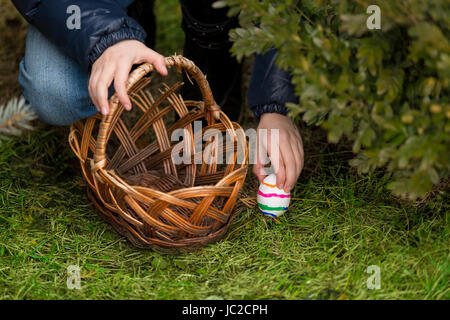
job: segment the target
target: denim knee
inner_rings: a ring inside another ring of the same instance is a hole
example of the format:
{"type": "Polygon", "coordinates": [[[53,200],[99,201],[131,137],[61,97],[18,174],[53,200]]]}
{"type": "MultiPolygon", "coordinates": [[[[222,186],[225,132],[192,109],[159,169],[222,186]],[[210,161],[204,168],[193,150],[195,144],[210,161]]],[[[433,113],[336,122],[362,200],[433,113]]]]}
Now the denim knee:
{"type": "Polygon", "coordinates": [[[86,84],[85,90],[80,90],[80,88],[75,88],[77,85],[76,81],[70,81],[70,77],[66,78],[51,77],[43,74],[36,74],[30,75],[27,71],[23,59],[20,64],[19,82],[23,88],[23,95],[30,104],[32,109],[35,111],[40,120],[46,123],[54,125],[69,125],[81,119],[89,117],[98,112],[91,102],[86,84]]]}

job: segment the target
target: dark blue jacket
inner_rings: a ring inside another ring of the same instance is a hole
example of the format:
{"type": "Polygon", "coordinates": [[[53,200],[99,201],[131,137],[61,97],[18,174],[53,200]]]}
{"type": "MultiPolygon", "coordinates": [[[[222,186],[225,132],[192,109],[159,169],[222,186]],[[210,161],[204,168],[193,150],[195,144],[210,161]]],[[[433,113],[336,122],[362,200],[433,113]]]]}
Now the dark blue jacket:
{"type": "MultiPolygon", "coordinates": [[[[64,52],[74,59],[88,71],[96,60],[109,47],[123,40],[135,39],[144,43],[147,35],[142,26],[135,20],[127,15],[126,11],[114,0],[80,0],[75,2],[71,0],[13,0],[14,4],[27,21],[38,29],[64,52]],[[67,20],[72,14],[67,12],[67,8],[75,3],[81,10],[81,27],[77,29],[68,29],[67,20]]],[[[255,61],[249,87],[248,98],[249,107],[257,117],[264,113],[288,113],[284,103],[297,101],[288,73],[276,67],[274,63],[277,54],[275,48],[263,55],[256,55],[255,61]]]]}

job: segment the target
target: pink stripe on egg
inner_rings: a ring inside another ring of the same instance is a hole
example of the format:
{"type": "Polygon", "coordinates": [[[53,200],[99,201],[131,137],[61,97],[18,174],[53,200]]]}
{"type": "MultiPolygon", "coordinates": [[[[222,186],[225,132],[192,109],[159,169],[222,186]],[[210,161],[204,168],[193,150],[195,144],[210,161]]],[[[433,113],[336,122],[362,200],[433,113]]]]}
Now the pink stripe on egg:
{"type": "Polygon", "coordinates": [[[285,198],[289,198],[292,196],[288,195],[276,194],[274,193],[266,194],[258,190],[258,195],[260,195],[264,197],[274,197],[285,198]]]}

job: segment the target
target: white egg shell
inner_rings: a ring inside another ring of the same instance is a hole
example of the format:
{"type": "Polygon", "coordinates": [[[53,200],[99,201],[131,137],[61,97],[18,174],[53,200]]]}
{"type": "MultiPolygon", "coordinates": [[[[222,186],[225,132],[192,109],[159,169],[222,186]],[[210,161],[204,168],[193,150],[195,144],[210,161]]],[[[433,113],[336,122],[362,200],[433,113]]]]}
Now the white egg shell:
{"type": "Polygon", "coordinates": [[[274,217],[278,217],[285,213],[290,203],[290,193],[287,193],[283,190],[276,187],[276,178],[275,174],[270,174],[264,179],[263,183],[260,184],[257,196],[257,200],[258,206],[262,213],[266,215],[274,217]]]}

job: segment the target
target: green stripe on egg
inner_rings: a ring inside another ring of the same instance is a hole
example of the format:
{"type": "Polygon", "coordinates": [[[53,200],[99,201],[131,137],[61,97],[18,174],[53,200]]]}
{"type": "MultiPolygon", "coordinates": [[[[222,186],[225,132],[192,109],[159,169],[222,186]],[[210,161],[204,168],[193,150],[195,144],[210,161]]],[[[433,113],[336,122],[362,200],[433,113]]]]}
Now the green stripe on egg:
{"type": "Polygon", "coordinates": [[[259,205],[260,209],[264,210],[277,211],[285,211],[288,209],[285,207],[273,207],[259,203],[258,202],[258,207],[259,205]]]}

